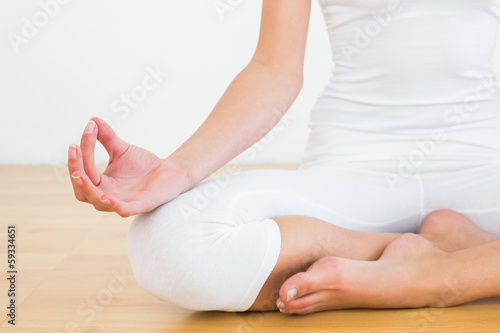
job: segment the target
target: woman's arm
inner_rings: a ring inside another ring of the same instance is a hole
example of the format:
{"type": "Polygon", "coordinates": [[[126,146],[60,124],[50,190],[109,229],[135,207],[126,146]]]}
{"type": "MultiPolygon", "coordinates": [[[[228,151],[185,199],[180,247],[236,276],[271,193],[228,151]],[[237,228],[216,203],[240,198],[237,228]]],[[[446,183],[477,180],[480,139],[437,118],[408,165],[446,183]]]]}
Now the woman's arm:
{"type": "Polygon", "coordinates": [[[258,45],[251,61],[232,82],[211,113],[198,130],[175,152],[168,159],[184,166],[190,177],[190,183],[192,187],[263,137],[282,118],[296,98],[302,86],[304,57],[311,2],[310,0],[265,0],[263,4],[261,29],[258,45]]]}
{"type": "Polygon", "coordinates": [[[310,12],[311,0],[263,0],[261,28],[258,45],[250,62],[232,82],[204,123],[185,143],[170,156],[163,160],[143,149],[130,145],[117,137],[110,127],[100,119],[94,118],[85,129],[80,146],[70,146],[68,154],[68,165],[76,198],[81,201],[90,203],[97,209],[103,211],[114,211],[123,217],[147,212],[185,192],[267,134],[285,113],[296,98],[302,86],[305,48],[310,12]],[[99,173],[94,164],[94,151],[96,140],[100,141],[109,153],[110,160],[104,173],[99,173]]]}

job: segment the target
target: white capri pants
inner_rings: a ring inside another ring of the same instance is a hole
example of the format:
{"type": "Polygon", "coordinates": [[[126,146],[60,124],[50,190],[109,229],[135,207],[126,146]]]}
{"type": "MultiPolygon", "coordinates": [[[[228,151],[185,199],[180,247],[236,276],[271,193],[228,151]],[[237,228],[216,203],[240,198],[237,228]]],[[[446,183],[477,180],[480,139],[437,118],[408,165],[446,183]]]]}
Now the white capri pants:
{"type": "Polygon", "coordinates": [[[245,311],[251,306],[276,263],[280,253],[280,231],[273,218],[282,216],[299,215],[314,217],[348,229],[385,232],[417,232],[422,221],[428,213],[438,209],[451,209],[463,214],[483,230],[500,235],[500,164],[443,165],[429,162],[426,168],[395,183],[389,177],[397,169],[390,167],[367,167],[362,164],[318,163],[295,170],[262,170],[242,172],[202,182],[188,192],[148,213],[136,217],[129,230],[128,241],[129,256],[135,278],[142,287],[154,295],[189,309],[200,310],[245,311]]]}

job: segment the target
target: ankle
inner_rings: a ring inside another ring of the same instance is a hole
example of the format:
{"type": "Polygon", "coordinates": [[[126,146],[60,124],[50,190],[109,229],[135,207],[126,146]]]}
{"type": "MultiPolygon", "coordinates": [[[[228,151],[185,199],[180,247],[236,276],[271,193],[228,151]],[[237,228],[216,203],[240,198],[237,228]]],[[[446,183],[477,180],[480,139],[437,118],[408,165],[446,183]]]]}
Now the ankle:
{"type": "Polygon", "coordinates": [[[459,299],[461,295],[459,283],[457,276],[454,271],[452,263],[452,256],[448,253],[446,253],[435,260],[435,266],[434,276],[435,276],[429,284],[431,297],[428,306],[438,308],[448,307],[459,303],[459,299]]]}

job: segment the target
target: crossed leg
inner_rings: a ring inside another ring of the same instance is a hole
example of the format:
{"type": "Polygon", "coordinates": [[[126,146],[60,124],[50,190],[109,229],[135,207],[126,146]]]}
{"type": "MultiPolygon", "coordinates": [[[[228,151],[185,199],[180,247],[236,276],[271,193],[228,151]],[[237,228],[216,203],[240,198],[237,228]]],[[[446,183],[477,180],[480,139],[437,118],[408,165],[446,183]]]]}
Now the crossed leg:
{"type": "Polygon", "coordinates": [[[280,229],[281,235],[281,248],[280,255],[276,264],[254,303],[248,310],[253,311],[268,311],[279,310],[276,304],[280,288],[285,281],[295,274],[304,271],[319,259],[328,256],[335,256],[359,260],[374,260],[378,259],[388,244],[397,238],[400,234],[352,231],[315,218],[302,216],[288,216],[284,217],[274,218],[280,229]]]}
{"type": "Polygon", "coordinates": [[[361,307],[378,308],[394,308],[419,307],[438,304],[431,304],[435,293],[441,292],[442,282],[430,283],[425,277],[432,276],[447,252],[457,251],[498,240],[500,237],[485,233],[475,227],[473,223],[458,213],[446,209],[431,213],[424,221],[418,234],[403,234],[356,232],[337,227],[320,220],[304,217],[284,217],[276,219],[282,234],[282,247],[280,256],[277,264],[250,310],[274,310],[278,307],[281,312],[302,314],[332,309],[361,307]]]}

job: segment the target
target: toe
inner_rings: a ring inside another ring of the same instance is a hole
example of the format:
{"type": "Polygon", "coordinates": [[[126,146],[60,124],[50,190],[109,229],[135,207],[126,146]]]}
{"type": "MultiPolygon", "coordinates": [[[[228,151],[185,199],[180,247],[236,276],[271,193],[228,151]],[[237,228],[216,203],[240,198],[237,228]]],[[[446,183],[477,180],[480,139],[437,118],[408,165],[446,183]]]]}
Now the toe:
{"type": "Polygon", "coordinates": [[[282,312],[287,313],[301,314],[305,314],[312,313],[335,308],[331,301],[333,291],[324,290],[316,292],[313,292],[304,296],[300,297],[286,303],[282,309],[282,312]],[[328,306],[324,305],[328,304],[328,306]]]}
{"type": "Polygon", "coordinates": [[[286,280],[280,289],[280,300],[286,304],[291,301],[320,290],[328,289],[332,290],[337,288],[340,281],[338,268],[340,259],[333,257],[325,257],[312,264],[307,271],[296,274],[286,280]]]}

